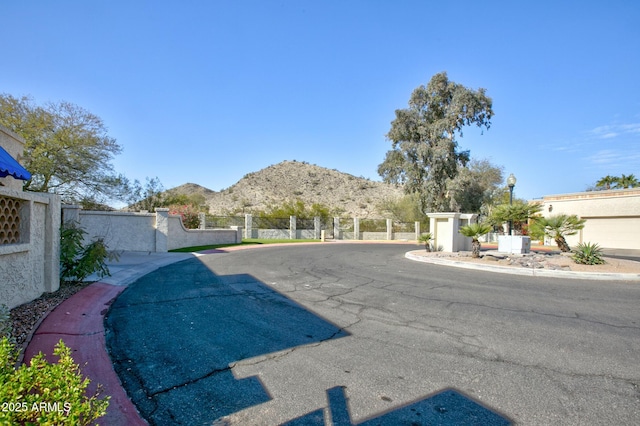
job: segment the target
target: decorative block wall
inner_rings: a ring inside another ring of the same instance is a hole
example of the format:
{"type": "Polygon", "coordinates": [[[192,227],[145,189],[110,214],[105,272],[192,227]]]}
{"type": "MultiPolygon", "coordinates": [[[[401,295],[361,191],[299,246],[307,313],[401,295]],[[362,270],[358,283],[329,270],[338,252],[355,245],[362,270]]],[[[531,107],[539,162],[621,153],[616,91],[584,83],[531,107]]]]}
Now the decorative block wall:
{"type": "Polygon", "coordinates": [[[9,244],[20,243],[20,216],[21,200],[0,195],[0,245],[9,244]]]}

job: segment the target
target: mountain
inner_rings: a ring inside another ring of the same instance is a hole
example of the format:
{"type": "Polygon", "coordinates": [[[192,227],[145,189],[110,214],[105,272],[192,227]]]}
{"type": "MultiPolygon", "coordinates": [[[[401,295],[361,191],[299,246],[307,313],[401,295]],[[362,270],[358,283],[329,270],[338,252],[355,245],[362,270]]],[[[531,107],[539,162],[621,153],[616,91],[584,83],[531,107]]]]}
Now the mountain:
{"type": "Polygon", "coordinates": [[[235,184],[224,190],[217,192],[193,183],[188,183],[172,189],[167,192],[190,194],[203,194],[210,213],[216,215],[242,214],[265,209],[272,205],[281,204],[285,201],[302,200],[307,207],[317,202],[343,215],[365,218],[381,218],[385,216],[376,209],[382,200],[400,198],[403,194],[402,188],[380,182],[376,182],[304,162],[285,161],[255,172],[247,174],[235,184]]]}

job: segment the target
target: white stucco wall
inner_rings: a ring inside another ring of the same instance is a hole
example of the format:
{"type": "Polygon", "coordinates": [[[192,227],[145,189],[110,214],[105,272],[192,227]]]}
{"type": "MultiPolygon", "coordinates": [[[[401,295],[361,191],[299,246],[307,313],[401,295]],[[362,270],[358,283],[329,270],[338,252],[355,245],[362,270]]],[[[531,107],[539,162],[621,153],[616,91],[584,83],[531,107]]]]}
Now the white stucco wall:
{"type": "Polygon", "coordinates": [[[477,215],[453,212],[441,212],[439,213],[426,213],[430,220],[430,228],[433,239],[433,243],[436,249],[446,252],[454,252],[471,250],[471,238],[466,237],[459,233],[460,228],[476,221],[477,215]]]}
{"type": "Polygon", "coordinates": [[[59,287],[59,249],[60,199],[57,195],[37,193],[27,193],[0,187],[0,197],[4,197],[21,200],[20,217],[20,238],[17,243],[7,244],[0,244],[0,302],[11,308],[30,301],[38,297],[43,293],[56,291],[59,287]]]}
{"type": "Polygon", "coordinates": [[[167,241],[167,249],[171,250],[179,248],[223,244],[233,244],[241,242],[238,237],[239,233],[235,230],[231,229],[190,230],[184,228],[180,215],[169,215],[169,222],[168,220],[169,231],[167,241]]]}
{"type": "Polygon", "coordinates": [[[77,221],[86,232],[85,244],[96,238],[103,238],[109,250],[120,251],[134,251],[165,252],[169,250],[186,247],[220,244],[232,244],[241,242],[241,234],[235,229],[187,230],[183,225],[179,215],[169,215],[167,208],[157,209],[157,213],[109,211],[85,211],[76,206],[64,205],[63,210],[63,221],[72,220],[77,221]]]}
{"type": "Polygon", "coordinates": [[[89,243],[96,238],[103,238],[107,247],[111,250],[138,251],[155,251],[155,225],[156,217],[155,213],[110,212],[106,211],[81,211],[80,216],[80,223],[87,233],[85,236],[85,243],[89,243]]]}

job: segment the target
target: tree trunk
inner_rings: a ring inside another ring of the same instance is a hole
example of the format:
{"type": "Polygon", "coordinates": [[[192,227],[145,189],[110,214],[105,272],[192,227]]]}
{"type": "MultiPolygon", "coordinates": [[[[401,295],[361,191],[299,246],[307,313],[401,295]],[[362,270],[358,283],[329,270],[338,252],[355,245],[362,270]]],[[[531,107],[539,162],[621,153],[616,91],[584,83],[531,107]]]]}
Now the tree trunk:
{"type": "Polygon", "coordinates": [[[480,256],[481,243],[476,239],[475,238],[472,242],[472,258],[479,258],[480,256]]]}
{"type": "Polygon", "coordinates": [[[570,252],[571,250],[564,237],[565,236],[560,235],[555,238],[555,241],[559,248],[562,252],[570,252]]]}

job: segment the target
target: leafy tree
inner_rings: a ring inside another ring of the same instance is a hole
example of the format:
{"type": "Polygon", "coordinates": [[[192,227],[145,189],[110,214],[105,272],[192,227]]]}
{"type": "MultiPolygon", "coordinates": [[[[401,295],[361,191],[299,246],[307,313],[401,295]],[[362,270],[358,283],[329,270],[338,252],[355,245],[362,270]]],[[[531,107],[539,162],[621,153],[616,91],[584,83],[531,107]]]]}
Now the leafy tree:
{"type": "Polygon", "coordinates": [[[492,227],[489,223],[474,223],[462,227],[458,230],[464,236],[472,238],[472,258],[478,258],[480,253],[481,245],[479,238],[484,235],[491,231],[492,227]]]}
{"type": "Polygon", "coordinates": [[[487,97],[484,89],[472,90],[449,80],[445,72],[434,75],[427,86],[420,86],[414,90],[409,101],[409,108],[395,110],[396,118],[392,122],[387,137],[392,143],[392,148],[378,168],[378,172],[385,182],[404,184],[405,192],[419,194],[423,210],[434,211],[444,211],[449,209],[446,184],[447,180],[456,177],[458,166],[466,164],[469,159],[468,151],[458,151],[456,136],[462,136],[462,127],[474,124],[488,129],[493,112],[491,98],[487,97]]]}
{"type": "Polygon", "coordinates": [[[115,173],[110,163],[114,156],[121,152],[121,148],[114,139],[108,136],[106,127],[100,118],[84,109],[68,102],[49,103],[44,106],[38,106],[28,97],[17,98],[10,95],[0,94],[0,123],[25,139],[24,164],[33,177],[23,185],[25,190],[40,192],[50,192],[60,194],[65,202],[77,202],[88,197],[97,201],[121,197],[126,178],[115,173]]]}
{"type": "Polygon", "coordinates": [[[450,199],[450,210],[455,211],[461,211],[467,213],[483,213],[486,215],[501,196],[504,191],[500,186],[503,181],[503,168],[494,165],[489,161],[485,159],[481,160],[476,160],[472,159],[465,167],[460,168],[457,176],[449,181],[447,187],[452,196],[450,199]]]}
{"type": "Polygon", "coordinates": [[[385,199],[376,206],[377,210],[388,217],[390,216],[395,222],[408,223],[419,221],[427,230],[428,224],[428,218],[422,211],[419,198],[417,194],[408,194],[401,197],[385,199]]]}
{"type": "Polygon", "coordinates": [[[165,193],[163,199],[160,204],[163,206],[173,206],[178,205],[189,206],[197,211],[207,212],[208,208],[206,205],[206,199],[204,195],[195,193],[191,194],[165,193]]]}
{"type": "Polygon", "coordinates": [[[151,212],[157,207],[164,207],[164,188],[158,177],[152,178],[147,177],[144,187],[137,178],[133,183],[127,183],[128,202],[133,210],[147,210],[151,212]]]}
{"type": "Polygon", "coordinates": [[[564,237],[577,234],[579,230],[583,229],[586,219],[580,219],[575,215],[560,214],[547,217],[537,217],[533,224],[533,227],[544,232],[544,234],[554,239],[559,248],[563,252],[570,252],[571,250],[564,237]]]}

